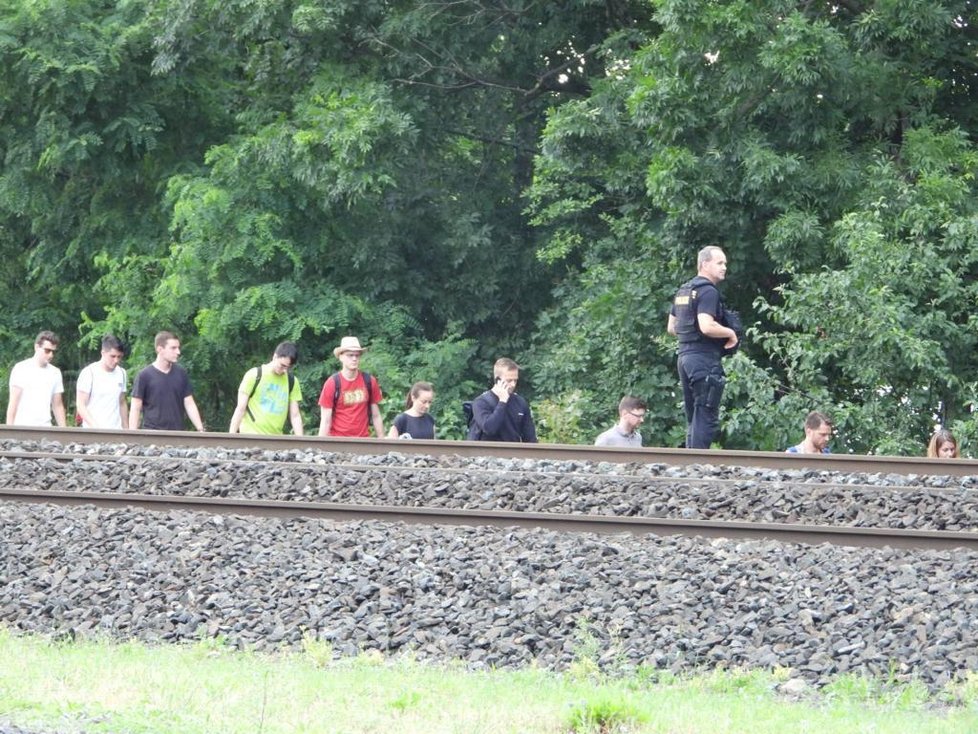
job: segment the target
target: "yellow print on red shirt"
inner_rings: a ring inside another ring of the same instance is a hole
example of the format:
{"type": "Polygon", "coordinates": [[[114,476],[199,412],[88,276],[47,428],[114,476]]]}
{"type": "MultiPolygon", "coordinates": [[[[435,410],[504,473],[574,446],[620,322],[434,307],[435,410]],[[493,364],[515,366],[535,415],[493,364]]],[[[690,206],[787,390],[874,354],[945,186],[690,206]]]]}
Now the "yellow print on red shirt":
{"type": "Polygon", "coordinates": [[[359,388],[349,391],[343,392],[341,398],[342,401],[345,406],[350,406],[365,402],[367,398],[365,389],[361,388],[359,388]]]}

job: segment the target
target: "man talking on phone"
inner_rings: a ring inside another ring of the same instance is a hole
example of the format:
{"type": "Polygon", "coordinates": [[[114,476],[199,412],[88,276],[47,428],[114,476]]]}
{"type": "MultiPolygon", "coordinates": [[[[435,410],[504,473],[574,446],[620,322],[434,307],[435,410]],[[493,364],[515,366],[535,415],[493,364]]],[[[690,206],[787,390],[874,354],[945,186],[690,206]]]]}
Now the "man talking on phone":
{"type": "Polygon", "coordinates": [[[529,405],[525,399],[515,392],[519,378],[519,367],[513,359],[501,358],[494,363],[494,383],[491,389],[484,392],[472,402],[472,420],[469,427],[468,440],[476,440],[537,443],[535,427],[529,405]]]}

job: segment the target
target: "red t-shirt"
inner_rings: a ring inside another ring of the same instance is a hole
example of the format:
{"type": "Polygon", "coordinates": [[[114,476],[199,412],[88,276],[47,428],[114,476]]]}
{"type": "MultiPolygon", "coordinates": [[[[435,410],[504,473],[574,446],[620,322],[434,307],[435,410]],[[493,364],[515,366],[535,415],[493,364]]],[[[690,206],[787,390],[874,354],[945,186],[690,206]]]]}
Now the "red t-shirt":
{"type": "MultiPolygon", "coordinates": [[[[332,410],[332,420],[328,436],[369,437],[369,417],[366,385],[362,373],[358,371],[354,380],[348,380],[340,373],[340,391],[338,404],[334,406],[335,381],[332,375],[325,381],[317,404],[323,408],[332,410]]],[[[371,404],[379,404],[383,398],[378,381],[371,375],[371,404]]]]}

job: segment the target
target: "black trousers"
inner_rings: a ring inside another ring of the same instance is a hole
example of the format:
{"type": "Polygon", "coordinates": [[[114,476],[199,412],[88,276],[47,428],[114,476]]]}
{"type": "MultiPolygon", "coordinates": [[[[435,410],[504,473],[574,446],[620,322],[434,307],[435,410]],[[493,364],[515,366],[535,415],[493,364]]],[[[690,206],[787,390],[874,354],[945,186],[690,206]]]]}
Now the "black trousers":
{"type": "Polygon", "coordinates": [[[685,412],[687,423],[686,448],[709,448],[719,430],[719,408],[725,382],[720,353],[692,352],[678,355],[678,370],[682,386],[685,412]]]}

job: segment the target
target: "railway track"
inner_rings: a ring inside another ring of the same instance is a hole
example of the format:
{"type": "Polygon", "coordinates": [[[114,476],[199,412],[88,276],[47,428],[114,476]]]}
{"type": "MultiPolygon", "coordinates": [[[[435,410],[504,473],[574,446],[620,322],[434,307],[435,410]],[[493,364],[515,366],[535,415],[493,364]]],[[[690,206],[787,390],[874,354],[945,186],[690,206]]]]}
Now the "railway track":
{"type": "MultiPolygon", "coordinates": [[[[133,454],[21,451],[0,450],[0,461],[24,461],[28,460],[66,464],[73,462],[91,463],[98,462],[118,463],[195,464],[213,466],[260,465],[321,472],[337,470],[364,473],[413,474],[436,473],[450,475],[470,475],[473,469],[434,465],[389,463],[369,464],[342,461],[314,462],[265,458],[259,459],[195,457],[133,454]]],[[[615,482],[648,485],[679,482],[692,485],[722,485],[746,487],[757,484],[759,480],[749,477],[702,477],[667,474],[658,475],[599,472],[584,466],[573,471],[574,478],[607,480],[613,478],[615,482]]],[[[877,489],[876,485],[851,481],[841,482],[831,481],[831,474],[827,471],[805,479],[780,479],[775,483],[780,486],[815,488],[877,489]]],[[[550,476],[558,472],[551,470],[519,470],[489,466],[478,468],[479,474],[497,477],[527,477],[550,476]]],[[[935,487],[925,484],[897,484],[890,487],[893,492],[915,491],[925,486],[938,490],[948,487],[946,483],[935,487]]],[[[962,486],[952,482],[950,486],[962,486]]],[[[974,485],[978,488],[978,477],[974,485]]]]}
{"type": "MultiPolygon", "coordinates": [[[[876,527],[831,526],[782,522],[752,522],[543,512],[400,506],[368,504],[179,495],[7,488],[0,490],[0,500],[71,505],[89,504],[101,507],[135,507],[160,511],[184,510],[269,517],[325,519],[344,522],[359,520],[456,525],[487,525],[497,527],[539,528],[563,532],[618,533],[695,536],[738,539],[775,539],[786,542],[943,550],[953,548],[978,549],[978,533],[965,531],[920,530],[876,527]]],[[[245,463],[238,461],[160,457],[144,457],[4,452],[0,457],[2,461],[32,460],[65,463],[111,462],[123,466],[148,462],[169,465],[193,462],[214,465],[245,463]]],[[[391,473],[419,470],[415,467],[382,467],[342,464],[345,470],[391,473]]],[[[680,481],[696,484],[723,482],[742,485],[742,480],[719,480],[688,478],[680,481]]],[[[625,478],[636,482],[669,481],[676,482],[675,478],[625,478]]],[[[331,471],[337,466],[309,465],[320,471],[331,471]]],[[[464,470],[443,470],[460,474],[464,470]]],[[[813,485],[820,490],[826,485],[813,485]]]]}
{"type": "Polygon", "coordinates": [[[420,524],[510,527],[579,533],[685,536],[732,539],[771,540],[793,543],[928,550],[978,550],[978,533],[802,525],[779,523],[757,523],[584,515],[538,512],[492,511],[267,500],[46,490],[22,490],[0,489],[0,500],[7,502],[38,503],[70,506],[85,505],[117,509],[129,507],[164,512],[181,511],[291,519],[327,520],[341,522],[372,521],[420,524]]]}
{"type": "MultiPolygon", "coordinates": [[[[492,510],[287,500],[17,488],[0,489],[1,501],[108,507],[134,507],[158,511],[178,510],[263,517],[325,519],[343,522],[366,520],[401,523],[533,528],[576,533],[681,535],[734,539],[771,539],[794,543],[943,550],[957,548],[978,550],[978,533],[971,531],[921,530],[915,529],[626,516],[555,512],[492,510]]],[[[771,469],[800,466],[796,456],[744,452],[596,449],[592,447],[551,446],[424,441],[333,440],[284,437],[273,438],[175,432],[126,432],[14,429],[2,427],[0,441],[57,441],[75,443],[120,444],[136,436],[144,445],[196,448],[315,448],[332,452],[358,454],[391,451],[429,455],[490,447],[494,451],[507,450],[508,457],[587,462],[573,476],[607,480],[611,475],[586,471],[585,467],[615,457],[615,463],[687,463],[692,453],[709,459],[697,463],[736,464],[743,454],[754,462],[750,466],[771,469]],[[675,456],[683,461],[669,462],[675,456]]],[[[195,463],[217,466],[255,463],[247,459],[147,456],[113,453],[0,451],[0,462],[109,462],[117,465],[195,463]]],[[[920,460],[895,457],[818,457],[809,457],[826,472],[858,471],[877,474],[897,474],[921,466],[943,474],[977,462],[920,460]]],[[[471,470],[433,466],[269,461],[262,459],[261,464],[325,472],[337,470],[356,472],[468,474],[471,470]]],[[[615,473],[613,481],[646,485],[664,482],[704,485],[752,486],[748,478],[633,476],[615,473]]],[[[794,482],[782,483],[823,490],[832,487],[879,489],[870,485],[794,482]]],[[[482,468],[478,472],[498,476],[522,476],[548,473],[482,468]]],[[[896,486],[893,491],[921,489],[896,486]]]]}
{"type": "Polygon", "coordinates": [[[947,460],[911,457],[837,455],[803,455],[768,452],[655,448],[630,449],[598,447],[588,445],[524,444],[489,442],[336,438],[281,436],[260,436],[211,432],[203,433],[176,431],[115,431],[53,427],[35,428],[0,426],[0,441],[53,441],[68,444],[123,444],[200,448],[318,451],[357,454],[385,454],[393,452],[409,455],[480,457],[598,463],[659,463],[678,466],[697,464],[724,465],[788,470],[806,468],[834,472],[967,476],[978,475],[978,460],[962,459],[947,460]]]}

